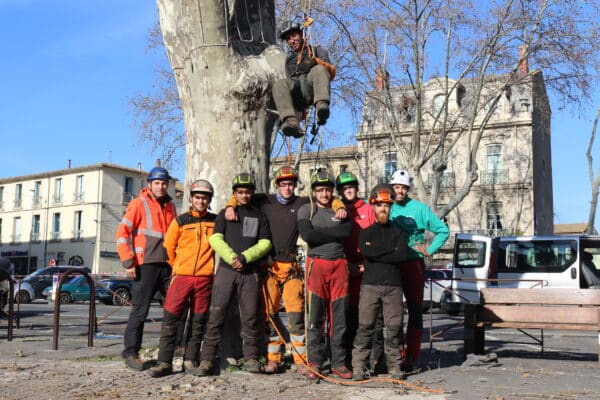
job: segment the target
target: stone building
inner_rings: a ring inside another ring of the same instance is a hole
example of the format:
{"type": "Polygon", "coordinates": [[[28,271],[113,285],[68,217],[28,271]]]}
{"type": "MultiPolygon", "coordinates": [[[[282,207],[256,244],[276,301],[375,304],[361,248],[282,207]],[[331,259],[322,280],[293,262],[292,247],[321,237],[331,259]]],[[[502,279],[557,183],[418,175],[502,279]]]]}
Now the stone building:
{"type": "MultiPolygon", "coordinates": [[[[25,274],[48,265],[53,258],[57,265],[85,265],[95,273],[102,273],[122,271],[116,250],[115,236],[117,227],[128,204],[146,184],[147,171],[106,163],[65,169],[0,179],[0,256],[8,258],[14,263],[16,274],[25,274]]],[[[169,186],[169,194],[175,199],[179,210],[181,206],[182,190],[176,190],[175,180],[169,186]]]]}
{"type": "MultiPolygon", "coordinates": [[[[445,216],[452,233],[467,232],[494,235],[528,235],[553,233],[553,202],[550,133],[550,106],[541,72],[527,72],[515,79],[505,76],[496,76],[485,79],[481,96],[472,96],[478,83],[468,79],[444,82],[436,78],[424,83],[422,106],[421,125],[423,134],[431,136],[422,142],[433,148],[442,145],[451,148],[442,160],[434,152],[420,170],[420,179],[414,184],[424,186],[426,197],[418,199],[430,205],[432,189],[437,188],[437,208],[441,211],[466,184],[468,179],[474,181],[465,198],[445,216]],[[469,154],[474,155],[477,168],[473,173],[466,168],[469,154]],[[439,134],[443,130],[447,138],[440,144],[439,134]],[[479,131],[482,135],[476,144],[472,139],[479,131]],[[471,131],[471,143],[468,138],[471,131]]],[[[359,175],[363,195],[377,183],[386,182],[396,169],[408,169],[414,174],[414,169],[402,164],[402,152],[408,148],[417,122],[412,87],[400,87],[387,90],[376,90],[367,94],[361,123],[356,136],[357,146],[333,147],[328,150],[303,155],[300,172],[305,182],[311,170],[319,166],[327,167],[334,175],[346,169],[359,175]]],[[[284,157],[273,161],[274,167],[285,162],[284,157]]],[[[419,191],[414,188],[411,195],[417,199],[419,191]]]]}

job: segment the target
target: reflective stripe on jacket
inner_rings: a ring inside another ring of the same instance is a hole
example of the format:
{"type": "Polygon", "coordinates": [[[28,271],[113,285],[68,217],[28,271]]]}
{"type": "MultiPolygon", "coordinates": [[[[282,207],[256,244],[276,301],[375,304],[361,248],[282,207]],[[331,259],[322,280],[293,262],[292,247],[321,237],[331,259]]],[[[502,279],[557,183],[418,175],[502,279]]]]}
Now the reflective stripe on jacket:
{"type": "Polygon", "coordinates": [[[167,196],[167,202],[162,206],[152,194],[149,188],[143,188],[140,192],[139,196],[131,201],[117,229],[116,239],[117,243],[117,249],[123,267],[128,268],[146,263],[167,262],[167,254],[163,244],[164,236],[170,223],[176,215],[176,208],[171,198],[167,196]]]}
{"type": "Polygon", "coordinates": [[[169,264],[172,265],[173,275],[200,276],[211,276],[214,271],[214,251],[209,243],[209,237],[213,234],[215,223],[216,215],[208,212],[200,213],[191,209],[190,211],[175,218],[171,223],[166,234],[164,242],[164,246],[167,252],[169,264]]]}

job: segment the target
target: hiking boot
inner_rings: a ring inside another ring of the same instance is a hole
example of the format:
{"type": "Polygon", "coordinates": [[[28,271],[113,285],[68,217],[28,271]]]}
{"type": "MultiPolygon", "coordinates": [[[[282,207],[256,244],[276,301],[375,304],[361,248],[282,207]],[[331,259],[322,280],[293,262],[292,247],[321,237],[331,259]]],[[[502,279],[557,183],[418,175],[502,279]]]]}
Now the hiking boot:
{"type": "Polygon", "coordinates": [[[267,364],[264,369],[264,372],[268,374],[273,374],[279,372],[279,364],[277,361],[269,360],[267,364]]]}
{"type": "Polygon", "coordinates": [[[292,136],[296,138],[299,138],[303,136],[303,133],[301,132],[298,119],[294,116],[288,116],[283,122],[281,126],[282,133],[286,136],[292,136]]]}
{"type": "Polygon", "coordinates": [[[184,359],[182,368],[184,372],[187,371],[189,371],[198,367],[198,362],[194,360],[185,360],[184,359]]]}
{"type": "Polygon", "coordinates": [[[364,368],[363,368],[354,369],[354,370],[352,374],[352,379],[355,381],[361,381],[366,379],[365,371],[364,368]]]}
{"type": "Polygon", "coordinates": [[[158,378],[170,375],[173,373],[172,364],[164,362],[160,362],[155,366],[149,369],[149,375],[154,378],[158,378]]]}
{"type": "Polygon", "coordinates": [[[183,357],[185,353],[186,347],[184,346],[177,346],[175,349],[173,356],[174,357],[183,357]]]}
{"type": "Polygon", "coordinates": [[[124,361],[125,361],[126,366],[130,369],[137,371],[142,371],[148,368],[147,364],[136,355],[132,355],[130,356],[126,356],[124,361]]]}
{"type": "Polygon", "coordinates": [[[318,372],[318,365],[315,363],[308,363],[306,366],[301,364],[297,365],[297,372],[301,374],[308,379],[313,380],[315,380],[319,378],[319,377],[316,372],[318,372]]]}
{"type": "Polygon", "coordinates": [[[317,102],[315,106],[316,108],[317,124],[320,125],[324,125],[329,117],[330,116],[329,103],[326,101],[321,100],[317,102]]]}
{"type": "Polygon", "coordinates": [[[342,367],[334,368],[330,371],[334,374],[343,379],[352,379],[353,377],[353,373],[347,367],[343,366],[342,367]]]}
{"type": "Polygon", "coordinates": [[[418,366],[416,362],[407,358],[404,361],[401,365],[401,371],[408,375],[409,374],[420,372],[418,366]]]}
{"type": "Polygon", "coordinates": [[[261,372],[260,363],[255,359],[247,359],[249,360],[245,360],[242,366],[242,370],[252,373],[259,373],[261,372]]]}
{"type": "Polygon", "coordinates": [[[196,376],[207,376],[212,375],[214,374],[215,366],[213,362],[208,360],[202,360],[200,363],[199,367],[195,368],[186,369],[186,372],[196,376]]]}
{"type": "Polygon", "coordinates": [[[390,373],[392,379],[400,380],[404,380],[406,377],[405,373],[403,372],[399,369],[390,369],[389,371],[389,375],[390,373]]]}

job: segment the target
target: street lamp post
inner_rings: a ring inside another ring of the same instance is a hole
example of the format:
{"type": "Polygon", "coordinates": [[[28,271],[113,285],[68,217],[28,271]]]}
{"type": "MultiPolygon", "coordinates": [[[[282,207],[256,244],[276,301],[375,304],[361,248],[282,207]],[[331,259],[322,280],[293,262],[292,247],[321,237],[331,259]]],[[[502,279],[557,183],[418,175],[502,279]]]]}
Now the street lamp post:
{"type": "Polygon", "coordinates": [[[28,253],[28,257],[27,274],[28,276],[31,272],[31,259],[33,234],[34,214],[34,204],[36,200],[36,191],[30,188],[30,193],[31,191],[33,195],[32,197],[31,214],[30,233],[29,238],[28,253]]]}

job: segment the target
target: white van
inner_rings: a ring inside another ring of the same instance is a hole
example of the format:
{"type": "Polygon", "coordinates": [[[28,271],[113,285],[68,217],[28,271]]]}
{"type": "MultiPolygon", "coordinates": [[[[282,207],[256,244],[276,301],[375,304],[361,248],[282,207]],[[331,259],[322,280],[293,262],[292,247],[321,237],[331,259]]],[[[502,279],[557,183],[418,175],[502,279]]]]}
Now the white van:
{"type": "Polygon", "coordinates": [[[582,288],[600,288],[600,236],[545,236],[523,237],[503,237],[493,238],[481,235],[457,234],[455,240],[453,278],[451,289],[446,291],[442,300],[442,308],[452,315],[458,314],[465,302],[478,303],[480,289],[486,287],[508,287],[512,288],[527,287],[582,288]]]}

